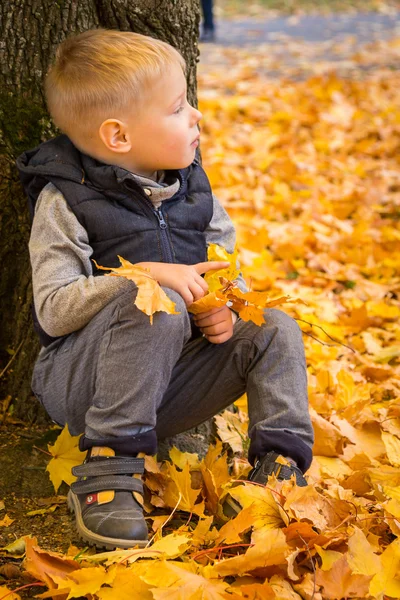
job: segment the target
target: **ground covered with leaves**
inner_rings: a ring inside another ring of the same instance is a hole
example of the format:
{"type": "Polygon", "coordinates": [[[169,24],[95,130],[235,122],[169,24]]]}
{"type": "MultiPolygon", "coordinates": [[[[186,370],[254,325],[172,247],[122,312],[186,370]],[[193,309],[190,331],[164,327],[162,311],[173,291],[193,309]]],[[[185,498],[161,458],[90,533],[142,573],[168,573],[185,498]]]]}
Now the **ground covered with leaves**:
{"type": "Polygon", "coordinates": [[[326,13],[350,11],[377,11],[386,12],[394,8],[398,8],[399,4],[398,0],[220,0],[215,3],[214,10],[217,17],[241,18],[239,16],[248,15],[265,17],[266,13],[273,14],[296,14],[308,12],[321,12],[326,13]]]}
{"type": "MultiPolygon", "coordinates": [[[[271,299],[286,295],[299,298],[306,303],[283,306],[297,320],[304,334],[309,377],[310,408],[316,436],[313,463],[308,473],[309,487],[300,489],[292,482],[270,481],[267,487],[241,482],[250,468],[246,460],[247,398],[238,401],[235,413],[226,412],[216,418],[218,437],[204,458],[173,450],[168,463],[146,458],[146,513],[152,537],[146,549],[95,554],[73,538],[63,494],[48,493],[47,505],[26,508],[23,531],[14,516],[11,496],[0,503],[0,532],[37,533],[39,544],[34,538],[3,535],[0,598],[18,598],[6,590],[29,584],[45,598],[134,599],[315,600],[351,598],[400,598],[400,324],[400,231],[400,75],[393,68],[400,58],[400,43],[390,42],[351,56],[339,71],[320,63],[318,75],[306,76],[300,64],[298,78],[274,80],[267,76],[265,49],[224,51],[223,62],[200,70],[199,88],[203,118],[202,143],[203,161],[215,191],[237,224],[239,250],[244,275],[253,291],[267,292],[271,299]],[[51,516],[55,536],[66,530],[62,542],[73,541],[69,549],[42,537],[41,528],[29,523],[45,523],[51,516]],[[226,519],[222,507],[228,494],[243,508],[236,518],[226,519]],[[27,516],[33,508],[44,512],[27,516]]],[[[60,467],[74,452],[74,441],[65,436],[48,450],[60,461],[51,475],[56,486],[60,483],[60,467]]],[[[36,450],[34,463],[10,463],[10,468],[42,467],[50,458],[36,450]]],[[[12,445],[12,439],[3,439],[4,446],[12,445]]]]}

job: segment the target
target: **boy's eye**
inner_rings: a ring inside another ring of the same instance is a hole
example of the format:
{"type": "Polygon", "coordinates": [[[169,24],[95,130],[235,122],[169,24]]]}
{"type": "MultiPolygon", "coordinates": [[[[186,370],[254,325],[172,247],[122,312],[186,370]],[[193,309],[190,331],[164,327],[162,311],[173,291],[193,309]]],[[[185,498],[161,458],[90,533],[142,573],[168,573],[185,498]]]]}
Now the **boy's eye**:
{"type": "Polygon", "coordinates": [[[182,106],[178,107],[178,108],[175,112],[174,114],[179,114],[184,108],[183,104],[182,106]]]}

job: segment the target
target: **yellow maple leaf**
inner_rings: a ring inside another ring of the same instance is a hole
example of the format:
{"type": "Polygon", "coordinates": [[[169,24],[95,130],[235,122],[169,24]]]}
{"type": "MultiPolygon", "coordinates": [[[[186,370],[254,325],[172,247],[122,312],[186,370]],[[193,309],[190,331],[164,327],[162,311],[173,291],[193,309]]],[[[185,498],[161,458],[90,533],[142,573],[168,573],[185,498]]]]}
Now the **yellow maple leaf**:
{"type": "Polygon", "coordinates": [[[53,576],[54,582],[58,584],[60,588],[64,589],[68,588],[69,592],[67,600],[74,598],[79,598],[91,594],[96,594],[104,584],[109,585],[113,583],[115,576],[115,569],[111,569],[107,572],[103,566],[97,566],[93,567],[88,567],[71,572],[65,577],[53,576]]]}
{"type": "Polygon", "coordinates": [[[222,442],[218,439],[215,445],[210,445],[207,453],[200,466],[203,479],[203,489],[207,508],[211,513],[216,514],[218,510],[218,501],[222,491],[222,487],[230,478],[226,454],[222,452],[222,442]]]}
{"type": "Polygon", "coordinates": [[[234,281],[239,275],[239,270],[237,269],[238,253],[237,247],[231,255],[223,247],[216,244],[210,244],[208,248],[207,255],[208,261],[224,261],[229,262],[229,267],[213,271],[206,273],[204,278],[209,287],[209,292],[211,293],[221,288],[220,280],[220,276],[230,281],[234,281]]]}
{"type": "Polygon", "coordinates": [[[153,596],[150,591],[152,586],[143,581],[138,575],[131,570],[124,567],[119,567],[116,572],[112,587],[103,587],[96,592],[96,597],[100,600],[153,600],[153,596]]]}
{"type": "Polygon", "coordinates": [[[396,436],[386,432],[382,432],[382,439],[385,445],[389,461],[392,465],[396,467],[400,467],[400,439],[396,436]]]}
{"type": "Polygon", "coordinates": [[[151,565],[146,571],[144,578],[147,583],[156,586],[152,589],[152,593],[155,600],[225,600],[229,597],[224,594],[228,584],[220,581],[213,581],[198,574],[191,568],[185,568],[181,563],[180,565],[164,561],[155,565],[151,565]]]}
{"type": "Polygon", "coordinates": [[[198,314],[209,311],[213,308],[218,308],[226,305],[228,298],[223,295],[220,291],[214,291],[207,294],[202,298],[193,303],[188,307],[188,311],[194,314],[198,314]]]}
{"type": "Polygon", "coordinates": [[[216,528],[212,528],[213,520],[213,516],[212,516],[199,519],[198,523],[192,534],[191,546],[196,547],[209,545],[210,543],[215,541],[218,537],[218,532],[216,528]]]}
{"type": "Polygon", "coordinates": [[[352,573],[347,562],[347,556],[342,554],[342,557],[335,561],[329,571],[324,571],[317,568],[316,575],[316,580],[317,584],[323,586],[324,590],[324,598],[335,600],[339,600],[343,598],[351,598],[349,597],[363,598],[367,596],[369,586],[370,578],[366,576],[352,573]]]}
{"type": "Polygon", "coordinates": [[[7,596],[7,600],[21,600],[21,597],[16,593],[12,591],[8,588],[7,587],[2,585],[1,587],[0,585],[0,598],[4,598],[7,596]]]}
{"type": "Polygon", "coordinates": [[[194,453],[183,452],[174,446],[169,450],[169,455],[173,463],[181,469],[183,469],[187,463],[191,468],[199,468],[200,464],[198,455],[194,453]]]}
{"type": "Polygon", "coordinates": [[[120,256],[118,256],[121,266],[116,268],[100,266],[94,261],[98,269],[112,271],[108,276],[118,276],[126,278],[134,282],[137,286],[138,290],[134,303],[136,307],[150,317],[150,322],[152,325],[154,313],[160,311],[170,314],[180,314],[175,309],[175,304],[167,295],[159,284],[150,274],[148,270],[135,265],[126,260],[120,256]]]}
{"type": "Polygon", "coordinates": [[[231,519],[221,527],[216,544],[220,544],[223,542],[226,544],[233,544],[242,540],[241,536],[252,528],[254,524],[254,515],[252,511],[252,506],[242,509],[234,519],[231,519]]]}
{"type": "Polygon", "coordinates": [[[378,597],[382,597],[383,594],[392,598],[400,598],[400,580],[398,576],[400,572],[400,539],[396,539],[386,548],[380,557],[381,567],[370,583],[369,592],[374,598],[378,597]]]}
{"type": "Polygon", "coordinates": [[[220,276],[219,289],[214,290],[195,302],[188,308],[189,312],[196,314],[208,311],[213,308],[218,308],[227,304],[237,313],[243,321],[253,321],[256,325],[260,326],[265,323],[264,312],[266,308],[272,308],[289,302],[293,303],[296,302],[305,303],[297,298],[292,298],[288,295],[272,299],[269,299],[269,294],[262,292],[242,292],[235,283],[220,276]]]}
{"type": "Polygon", "coordinates": [[[343,554],[339,552],[331,550],[326,550],[318,545],[316,543],[314,546],[316,550],[322,561],[320,569],[324,571],[330,571],[336,561],[342,558],[343,554]]]}
{"type": "Polygon", "coordinates": [[[202,516],[204,513],[204,501],[198,502],[199,494],[199,490],[191,488],[191,482],[190,467],[188,463],[185,464],[183,469],[180,472],[174,464],[166,463],[165,473],[169,478],[167,482],[165,490],[162,497],[165,504],[171,508],[175,508],[202,516]]]}
{"type": "Polygon", "coordinates": [[[202,470],[206,469],[212,472],[216,488],[217,495],[221,493],[222,487],[230,478],[227,453],[223,451],[223,446],[221,440],[216,440],[216,444],[210,444],[207,453],[202,462],[201,465],[202,470]]]}
{"type": "Polygon", "coordinates": [[[291,549],[287,543],[285,536],[281,529],[264,529],[259,531],[259,535],[256,543],[247,550],[245,554],[232,558],[227,559],[215,565],[214,569],[217,574],[223,577],[230,575],[243,575],[247,573],[255,572],[269,566],[286,564],[286,557],[290,555],[291,549]]]}
{"type": "Polygon", "coordinates": [[[191,536],[184,534],[175,532],[158,539],[151,547],[152,550],[160,552],[160,557],[173,559],[178,557],[182,554],[189,548],[191,541],[191,536]]]}
{"type": "MultiPolygon", "coordinates": [[[[279,598],[279,600],[290,600],[290,598],[286,596],[277,595],[274,590],[269,584],[267,580],[263,583],[254,583],[240,586],[240,590],[244,597],[248,600],[275,600],[279,598]]],[[[236,588],[232,586],[232,590],[236,588]]]]}
{"type": "Polygon", "coordinates": [[[288,517],[278,503],[274,494],[266,487],[253,484],[249,482],[245,482],[240,485],[229,485],[225,486],[225,491],[229,493],[239,504],[244,509],[250,509],[253,521],[253,526],[257,529],[276,529],[288,524],[288,517]]]}
{"type": "Polygon", "coordinates": [[[248,442],[247,427],[247,423],[240,420],[239,416],[226,409],[223,413],[214,417],[215,422],[217,426],[217,432],[222,441],[229,444],[234,452],[243,452],[248,442]]]}
{"type": "Polygon", "coordinates": [[[350,568],[353,573],[362,575],[371,576],[376,574],[380,568],[380,559],[374,552],[363,531],[354,525],[353,527],[354,534],[350,536],[348,544],[348,550],[347,561],[350,568]]]}
{"type": "Polygon", "coordinates": [[[53,457],[48,464],[46,468],[48,472],[56,492],[63,481],[69,485],[77,479],[72,474],[71,468],[82,463],[87,453],[79,451],[78,443],[80,436],[71,436],[69,432],[68,425],[66,425],[57,439],[54,445],[48,445],[48,449],[53,457]]]}

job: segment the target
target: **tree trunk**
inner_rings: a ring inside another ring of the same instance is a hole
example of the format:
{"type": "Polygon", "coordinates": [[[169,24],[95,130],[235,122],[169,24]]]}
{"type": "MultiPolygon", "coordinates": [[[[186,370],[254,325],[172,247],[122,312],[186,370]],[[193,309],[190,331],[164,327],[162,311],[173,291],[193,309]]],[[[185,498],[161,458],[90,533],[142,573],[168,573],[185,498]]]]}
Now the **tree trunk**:
{"type": "Polygon", "coordinates": [[[72,34],[99,27],[137,32],[161,39],[176,47],[186,59],[189,100],[196,105],[196,63],[198,59],[197,43],[199,20],[198,0],[73,0],[3,0],[0,4],[0,148],[0,261],[2,273],[0,284],[0,372],[5,369],[0,381],[2,385],[0,399],[10,395],[15,415],[27,421],[44,418],[37,402],[33,400],[30,385],[32,367],[40,347],[31,326],[31,290],[28,245],[30,225],[26,198],[20,184],[14,161],[20,153],[53,136],[55,132],[46,110],[43,93],[43,81],[58,44],[72,34]]]}

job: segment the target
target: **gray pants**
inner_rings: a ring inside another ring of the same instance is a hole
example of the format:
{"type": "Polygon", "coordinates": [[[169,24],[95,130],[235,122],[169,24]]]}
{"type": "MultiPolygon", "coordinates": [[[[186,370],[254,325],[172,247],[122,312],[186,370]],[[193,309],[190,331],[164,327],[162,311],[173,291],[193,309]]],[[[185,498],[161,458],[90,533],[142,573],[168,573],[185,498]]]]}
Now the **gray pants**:
{"type": "Polygon", "coordinates": [[[181,296],[166,288],[167,295],[176,303],[179,315],[155,313],[153,325],[149,324],[149,318],[133,305],[135,291],[125,292],[107,305],[83,328],[41,350],[33,375],[33,390],[52,419],[63,426],[66,422],[73,434],[85,433],[86,437],[98,440],[115,436],[132,436],[155,429],[159,437],[168,437],[204,422],[247,392],[249,409],[249,432],[253,445],[253,455],[275,449],[290,455],[303,465],[303,470],[309,466],[313,436],[308,410],[306,370],[301,332],[295,321],[281,311],[272,309],[265,312],[265,325],[261,327],[240,320],[235,324],[233,338],[220,345],[210,343],[200,335],[193,337],[191,321],[181,296]]]}

